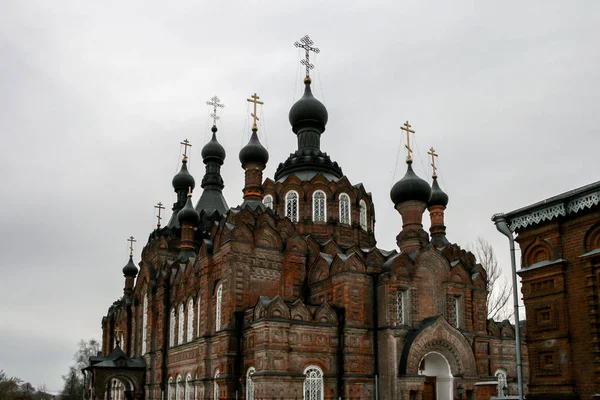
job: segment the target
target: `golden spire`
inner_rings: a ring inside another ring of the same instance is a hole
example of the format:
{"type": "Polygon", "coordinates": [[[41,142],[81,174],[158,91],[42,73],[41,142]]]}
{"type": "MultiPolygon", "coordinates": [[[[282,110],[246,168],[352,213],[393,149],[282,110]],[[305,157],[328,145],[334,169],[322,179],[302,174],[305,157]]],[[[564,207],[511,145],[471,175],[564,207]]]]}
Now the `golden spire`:
{"type": "Polygon", "coordinates": [[[192,146],[188,140],[187,138],[182,142],[179,143],[184,146],[184,152],[183,156],[185,161],[187,161],[187,148],[192,146]]]}
{"type": "Polygon", "coordinates": [[[432,177],[435,178],[437,178],[437,169],[435,165],[435,158],[438,157],[438,154],[436,154],[434,149],[432,146],[427,154],[431,155],[432,161],[431,165],[433,169],[433,173],[432,177]]]}
{"type": "Polygon", "coordinates": [[[157,222],[157,228],[159,229],[161,225],[161,221],[162,219],[161,214],[161,210],[165,209],[165,208],[162,203],[163,202],[158,202],[157,205],[154,206],[154,208],[158,209],[157,222]]]}
{"type": "Polygon", "coordinates": [[[251,99],[247,99],[247,101],[253,103],[254,105],[254,112],[250,115],[254,118],[253,123],[252,130],[258,130],[256,122],[260,119],[257,116],[257,104],[263,105],[265,103],[257,99],[261,98],[255,93],[249,97],[251,97],[251,99]]]}
{"type": "Polygon", "coordinates": [[[130,242],[129,251],[130,249],[130,256],[134,255],[133,254],[134,249],[133,248],[133,243],[136,242],[136,241],[133,236],[129,236],[131,237],[126,240],[130,242]]]}
{"type": "Polygon", "coordinates": [[[412,163],[412,158],[411,156],[412,150],[410,146],[410,133],[415,133],[415,131],[411,129],[411,126],[407,120],[404,124],[404,126],[400,127],[400,129],[406,132],[407,140],[405,146],[407,150],[407,156],[406,161],[408,164],[412,163]]]}

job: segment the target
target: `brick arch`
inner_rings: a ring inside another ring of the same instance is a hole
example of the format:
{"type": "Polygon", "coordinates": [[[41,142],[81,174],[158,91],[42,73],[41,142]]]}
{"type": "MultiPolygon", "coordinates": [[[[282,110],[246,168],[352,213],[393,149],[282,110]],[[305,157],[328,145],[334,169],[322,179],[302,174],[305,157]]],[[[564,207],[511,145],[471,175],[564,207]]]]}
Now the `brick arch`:
{"type": "Polygon", "coordinates": [[[99,388],[106,389],[112,380],[116,379],[122,382],[126,386],[127,390],[132,391],[134,399],[140,399],[144,398],[144,391],[143,387],[144,379],[144,370],[138,371],[117,370],[109,369],[96,369],[94,375],[94,387],[99,388]]]}
{"type": "Polygon", "coordinates": [[[453,376],[474,375],[477,373],[475,357],[472,349],[465,337],[457,330],[450,325],[443,317],[439,316],[424,321],[420,329],[408,336],[405,342],[400,361],[400,366],[399,371],[400,375],[417,375],[420,362],[428,353],[437,352],[444,356],[448,362],[453,376]]]}
{"type": "Polygon", "coordinates": [[[594,250],[600,248],[600,222],[590,228],[586,233],[585,238],[585,250],[586,252],[594,250]]]}

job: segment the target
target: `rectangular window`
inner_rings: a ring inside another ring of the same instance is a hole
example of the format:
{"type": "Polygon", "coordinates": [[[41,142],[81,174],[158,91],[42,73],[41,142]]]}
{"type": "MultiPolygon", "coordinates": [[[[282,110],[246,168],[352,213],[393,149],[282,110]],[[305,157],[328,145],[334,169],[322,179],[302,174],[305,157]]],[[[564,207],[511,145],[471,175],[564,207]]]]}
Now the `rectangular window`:
{"type": "Polygon", "coordinates": [[[461,327],[461,314],[462,314],[461,310],[461,306],[460,297],[455,297],[453,298],[454,302],[454,310],[455,326],[457,329],[461,327]]]}
{"type": "Polygon", "coordinates": [[[397,325],[404,325],[407,323],[406,314],[406,305],[407,301],[406,296],[407,292],[404,290],[398,290],[397,295],[396,303],[397,317],[397,325]]]}

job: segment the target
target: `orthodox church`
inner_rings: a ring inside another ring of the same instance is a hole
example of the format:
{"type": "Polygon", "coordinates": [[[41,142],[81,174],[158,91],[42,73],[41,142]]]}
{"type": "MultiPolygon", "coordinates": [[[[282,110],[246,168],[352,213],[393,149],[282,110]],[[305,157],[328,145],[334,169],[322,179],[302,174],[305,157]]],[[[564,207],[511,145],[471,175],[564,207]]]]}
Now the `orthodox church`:
{"type": "MultiPolygon", "coordinates": [[[[513,326],[486,319],[486,272],[472,255],[447,238],[444,214],[450,198],[438,185],[435,168],[431,185],[413,172],[410,151],[404,176],[390,189],[391,202],[403,219],[394,251],[378,248],[375,236],[375,215],[371,194],[362,183],[353,182],[319,145],[328,121],[328,110],[311,92],[310,64],[307,56],[303,95],[288,112],[292,132],[297,138],[297,149],[279,164],[274,176],[263,179],[263,171],[272,156],[260,142],[255,118],[249,142],[238,152],[246,183],[238,206],[231,208],[221,192],[225,184],[220,172],[227,154],[218,140],[216,122],[212,129],[212,138],[200,152],[206,167],[199,191],[183,157],[181,168],[172,181],[176,197],[168,224],[151,232],[137,267],[132,255],[122,271],[125,278],[123,296],[110,306],[102,321],[102,350],[84,371],[87,385],[86,398],[176,400],[215,399],[423,399],[478,398],[486,384],[495,392],[516,393],[515,343],[513,326]],[[423,230],[422,220],[426,212],[431,220],[430,233],[423,230]]],[[[308,54],[312,44],[306,36],[300,45],[308,54]]],[[[259,98],[254,94],[251,98],[255,116],[259,98]]],[[[215,97],[211,103],[216,111],[220,101],[215,97]]],[[[403,129],[411,134],[408,122],[403,129]]]]}

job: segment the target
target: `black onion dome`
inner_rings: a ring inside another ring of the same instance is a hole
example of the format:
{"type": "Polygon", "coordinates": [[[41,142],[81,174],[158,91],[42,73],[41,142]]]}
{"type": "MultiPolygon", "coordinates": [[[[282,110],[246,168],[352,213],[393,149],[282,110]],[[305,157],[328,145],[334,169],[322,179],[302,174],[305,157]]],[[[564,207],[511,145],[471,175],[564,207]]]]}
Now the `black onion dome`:
{"type": "Polygon", "coordinates": [[[269,155],[267,150],[263,147],[259,140],[255,129],[253,131],[252,135],[247,145],[242,148],[239,153],[239,159],[242,165],[242,168],[245,164],[252,163],[257,163],[266,165],[269,159],[269,155]]]}
{"type": "Polygon", "coordinates": [[[326,107],[318,100],[313,96],[310,87],[310,80],[308,77],[305,81],[305,90],[304,94],[291,108],[289,114],[289,120],[294,133],[298,133],[301,128],[308,127],[312,127],[318,129],[321,133],[325,131],[325,127],[328,120],[328,113],[326,107]]]}
{"type": "Polygon", "coordinates": [[[222,145],[218,142],[216,137],[217,127],[213,126],[211,130],[213,133],[212,138],[203,148],[201,152],[202,157],[205,162],[211,159],[216,159],[221,161],[221,164],[225,160],[226,154],[225,150],[222,145]]]}
{"type": "Polygon", "coordinates": [[[131,257],[130,255],[128,263],[123,267],[123,275],[127,277],[134,277],[138,274],[138,270],[134,263],[132,259],[132,255],[131,257]]]}
{"type": "Polygon", "coordinates": [[[431,196],[428,203],[428,207],[435,206],[441,206],[446,207],[448,203],[449,199],[448,195],[441,189],[437,181],[438,179],[434,176],[431,191],[431,196]]]}
{"type": "Polygon", "coordinates": [[[406,201],[415,200],[420,201],[427,204],[431,196],[431,188],[427,182],[416,175],[413,170],[411,164],[408,164],[407,172],[403,178],[394,184],[391,190],[390,195],[392,201],[396,205],[406,201]]]}
{"type": "Polygon", "coordinates": [[[181,190],[187,190],[191,187],[192,191],[195,187],[195,181],[192,175],[188,172],[187,165],[187,160],[184,159],[182,162],[182,166],[180,171],[175,175],[172,181],[172,185],[176,191],[181,190]]]}
{"type": "Polygon", "coordinates": [[[199,213],[195,209],[192,204],[191,196],[188,196],[185,206],[180,210],[177,216],[178,220],[180,224],[187,223],[191,224],[195,226],[199,224],[200,220],[199,213]]]}

